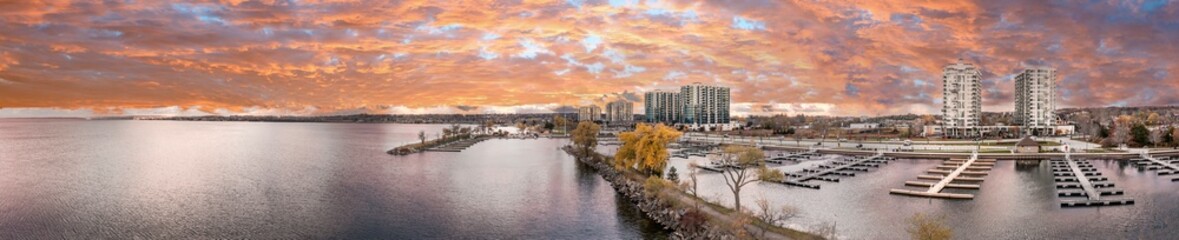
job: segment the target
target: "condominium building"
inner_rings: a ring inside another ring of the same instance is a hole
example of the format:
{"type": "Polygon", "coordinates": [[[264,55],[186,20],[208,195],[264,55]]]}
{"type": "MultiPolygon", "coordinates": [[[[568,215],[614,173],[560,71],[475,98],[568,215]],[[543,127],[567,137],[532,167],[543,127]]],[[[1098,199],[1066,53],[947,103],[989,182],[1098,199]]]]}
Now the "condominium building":
{"type": "Polygon", "coordinates": [[[579,108],[578,117],[578,121],[600,121],[601,117],[602,109],[596,105],[591,105],[589,106],[584,106],[579,108]]]}
{"type": "Polygon", "coordinates": [[[957,63],[948,65],[943,68],[943,87],[942,132],[949,137],[975,137],[980,135],[981,99],[981,70],[974,65],[965,63],[960,58],[957,63]]]}
{"type": "Polygon", "coordinates": [[[608,103],[606,106],[606,116],[605,121],[612,125],[624,125],[632,123],[634,119],[633,106],[632,102],[625,100],[618,100],[608,103]]]}
{"type": "Polygon", "coordinates": [[[727,87],[705,85],[698,83],[693,84],[681,87],[680,98],[682,102],[682,116],[681,123],[694,125],[725,124],[729,123],[730,91],[727,87]]]}
{"type": "Polygon", "coordinates": [[[1054,135],[1055,123],[1056,118],[1054,114],[1056,93],[1056,70],[1052,68],[1029,68],[1018,74],[1015,78],[1015,106],[1013,118],[1014,123],[1021,126],[1021,132],[1025,135],[1054,135]]]}
{"type": "Polygon", "coordinates": [[[654,123],[669,123],[667,124],[679,123],[680,119],[681,103],[679,97],[679,93],[675,92],[656,91],[652,92],[648,92],[644,94],[644,113],[647,122],[654,123]]]}

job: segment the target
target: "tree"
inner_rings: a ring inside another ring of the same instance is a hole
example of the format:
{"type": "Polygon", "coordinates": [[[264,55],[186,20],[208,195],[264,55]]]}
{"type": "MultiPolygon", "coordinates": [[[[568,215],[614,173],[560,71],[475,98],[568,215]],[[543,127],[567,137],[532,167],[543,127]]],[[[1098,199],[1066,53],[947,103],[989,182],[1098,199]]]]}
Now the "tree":
{"type": "Polygon", "coordinates": [[[784,180],[785,176],[781,170],[777,169],[773,169],[766,167],[758,168],[758,179],[762,181],[780,181],[784,180]]]}
{"type": "Polygon", "coordinates": [[[952,230],[947,227],[942,223],[945,217],[930,217],[918,212],[912,217],[908,219],[909,226],[906,230],[914,240],[940,240],[951,239],[953,235],[952,230]]]}
{"type": "Polygon", "coordinates": [[[566,118],[565,118],[559,114],[557,114],[554,118],[554,120],[555,128],[564,130],[561,132],[566,133],[568,132],[567,126],[568,122],[566,118]]]}
{"type": "MultiPolygon", "coordinates": [[[[757,215],[758,219],[767,224],[777,226],[782,223],[798,216],[800,212],[797,208],[788,205],[784,205],[779,208],[775,208],[771,206],[769,201],[763,196],[756,200],[755,202],[761,210],[757,215]]],[[[769,228],[761,228],[761,237],[764,238],[769,228]]]]}
{"type": "Polygon", "coordinates": [[[796,145],[802,146],[800,142],[803,137],[803,135],[801,134],[792,133],[792,138],[796,141],[796,145]]]}
{"type": "MultiPolygon", "coordinates": [[[[698,185],[697,176],[699,170],[698,169],[699,165],[694,161],[689,163],[688,168],[689,166],[688,174],[690,181],[684,183],[689,185],[685,187],[694,197],[698,197],[697,193],[698,193],[697,189],[698,185]]],[[[698,202],[697,200],[692,202],[698,202]]]]}
{"type": "Polygon", "coordinates": [[[765,157],[764,152],[757,148],[737,145],[726,147],[715,163],[724,171],[721,172],[726,185],[733,194],[734,198],[734,205],[737,212],[741,212],[740,192],[743,187],[758,180],[759,176],[756,176],[758,171],[750,168],[765,167],[761,163],[765,157]]]}
{"type": "Polygon", "coordinates": [[[1151,112],[1148,116],[1145,121],[1147,123],[1144,123],[1151,126],[1158,125],[1160,122],[1160,115],[1156,112],[1151,112]]]}
{"type": "Polygon", "coordinates": [[[623,132],[619,135],[619,139],[622,143],[614,157],[614,164],[617,169],[623,169],[632,168],[648,175],[662,175],[663,171],[667,164],[668,159],[670,155],[667,149],[667,145],[680,137],[682,133],[670,127],[660,124],[655,125],[645,124],[637,124],[635,131],[623,132]]]}
{"type": "Polygon", "coordinates": [[[838,235],[837,223],[828,222],[824,222],[820,224],[817,230],[813,233],[823,239],[833,240],[837,239],[838,235]]]}
{"type": "Polygon", "coordinates": [[[1150,132],[1144,125],[1140,124],[1135,124],[1131,130],[1131,134],[1133,142],[1138,146],[1147,146],[1150,142],[1149,136],[1150,132]]]}
{"type": "Polygon", "coordinates": [[[424,131],[420,131],[418,135],[418,137],[422,144],[424,145],[424,143],[426,139],[426,135],[424,131]]]}
{"type": "Polygon", "coordinates": [[[1164,138],[1165,136],[1166,135],[1170,133],[1170,129],[1164,128],[1160,128],[1153,131],[1150,131],[1150,140],[1152,144],[1152,146],[1161,146],[1166,144],[1167,143],[1164,138]]]}
{"type": "Polygon", "coordinates": [[[1176,139],[1176,137],[1179,137],[1179,128],[1177,128],[1172,127],[1168,129],[1170,130],[1169,131],[1164,137],[1164,139],[1169,145],[1174,146],[1179,145],[1179,139],[1176,139]]]}
{"type": "Polygon", "coordinates": [[[671,181],[674,183],[678,183],[679,181],[678,174],[675,167],[674,166],[670,168],[667,174],[667,180],[671,181]]]}
{"type": "Polygon", "coordinates": [[[495,122],[491,120],[486,120],[482,125],[483,130],[488,133],[492,132],[492,131],[495,126],[495,122]]]}
{"type": "Polygon", "coordinates": [[[826,119],[818,119],[813,123],[811,128],[816,132],[821,134],[821,138],[820,142],[825,142],[827,135],[829,127],[829,124],[826,119]]]}
{"type": "Polygon", "coordinates": [[[528,125],[523,121],[516,123],[516,128],[518,129],[518,133],[520,133],[522,134],[526,132],[528,125]]]}
{"type": "Polygon", "coordinates": [[[461,126],[457,124],[453,124],[449,127],[451,134],[452,135],[456,135],[456,136],[460,134],[462,130],[461,131],[461,126]]]}
{"type": "Polygon", "coordinates": [[[1130,139],[1130,133],[1131,125],[1133,125],[1133,117],[1126,115],[1121,115],[1116,118],[1112,133],[1109,139],[1113,146],[1114,145],[1126,144],[1130,139]]]}
{"type": "Polygon", "coordinates": [[[574,144],[580,151],[583,157],[589,157],[596,147],[598,142],[597,136],[600,130],[600,126],[591,122],[583,121],[578,124],[578,126],[572,133],[572,140],[574,144]]]}

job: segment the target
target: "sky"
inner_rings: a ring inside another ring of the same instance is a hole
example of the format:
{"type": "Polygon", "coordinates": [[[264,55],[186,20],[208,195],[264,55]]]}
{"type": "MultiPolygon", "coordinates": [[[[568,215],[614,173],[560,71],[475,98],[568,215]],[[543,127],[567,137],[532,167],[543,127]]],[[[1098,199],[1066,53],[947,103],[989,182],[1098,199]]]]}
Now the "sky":
{"type": "Polygon", "coordinates": [[[671,90],[694,82],[732,87],[733,115],[796,114],[864,116],[907,113],[937,114],[941,106],[941,68],[960,59],[981,66],[984,111],[1012,111],[1015,73],[1026,67],[1052,67],[1058,69],[1058,106],[1069,107],[1179,105],[1179,1],[1020,1],[998,0],[960,1],[818,1],[796,0],[731,1],[528,0],[468,1],[227,0],[223,1],[25,1],[0,1],[0,117],[127,115],[300,115],[367,113],[544,113],[620,99],[636,101],[636,113],[642,112],[641,95],[648,90],[671,90]]]}

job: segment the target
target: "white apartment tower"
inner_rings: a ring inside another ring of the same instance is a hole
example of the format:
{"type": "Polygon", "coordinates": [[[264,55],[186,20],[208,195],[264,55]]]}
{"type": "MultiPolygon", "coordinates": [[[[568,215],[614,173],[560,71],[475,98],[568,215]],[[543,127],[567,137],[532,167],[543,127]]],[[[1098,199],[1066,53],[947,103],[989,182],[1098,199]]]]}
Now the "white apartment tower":
{"type": "Polygon", "coordinates": [[[682,102],[682,117],[681,122],[685,124],[701,125],[720,124],[726,124],[730,122],[729,118],[730,102],[730,90],[726,87],[705,85],[698,83],[693,84],[681,87],[681,91],[679,97],[682,102]]]}
{"type": "Polygon", "coordinates": [[[601,121],[601,108],[596,105],[591,105],[589,106],[584,106],[579,108],[578,117],[578,121],[601,121]]]}
{"type": "Polygon", "coordinates": [[[679,93],[673,92],[653,91],[655,92],[648,92],[644,94],[644,113],[647,122],[654,123],[664,123],[671,124],[678,123],[680,120],[681,102],[679,97],[679,93]]]}
{"type": "Polygon", "coordinates": [[[1052,135],[1055,128],[1055,118],[1056,78],[1056,70],[1052,68],[1029,68],[1018,74],[1015,78],[1015,106],[1013,120],[1016,124],[1021,125],[1021,132],[1025,135],[1052,135]]]}
{"type": "Polygon", "coordinates": [[[965,63],[960,58],[957,63],[948,65],[943,68],[943,94],[942,125],[943,133],[949,137],[975,137],[980,136],[981,96],[981,70],[974,65],[965,63]]]}
{"type": "Polygon", "coordinates": [[[606,117],[605,121],[613,125],[624,125],[632,123],[634,119],[633,108],[633,103],[629,101],[625,100],[616,100],[618,101],[609,102],[606,106],[606,117]]]}

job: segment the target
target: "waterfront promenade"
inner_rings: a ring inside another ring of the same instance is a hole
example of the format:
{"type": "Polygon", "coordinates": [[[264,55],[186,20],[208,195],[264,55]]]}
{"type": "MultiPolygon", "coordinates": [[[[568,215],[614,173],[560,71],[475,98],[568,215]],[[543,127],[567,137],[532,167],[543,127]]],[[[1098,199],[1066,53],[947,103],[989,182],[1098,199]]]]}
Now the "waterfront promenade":
{"type": "MultiPolygon", "coordinates": [[[[978,158],[1001,160],[1039,160],[1062,159],[1067,154],[1059,152],[1025,153],[1013,153],[1010,146],[990,146],[960,145],[968,141],[938,141],[922,144],[913,143],[913,148],[904,148],[903,143],[895,141],[886,141],[878,143],[871,143],[865,142],[860,149],[855,148],[857,142],[847,142],[827,141],[820,144],[821,140],[805,139],[799,141],[777,137],[753,137],[731,136],[697,133],[687,133],[682,137],[681,141],[712,144],[730,144],[756,146],[793,151],[800,151],[816,149],[818,153],[827,154],[862,155],[874,155],[879,149],[886,156],[900,158],[933,159],[963,159],[971,157],[972,152],[978,151],[978,158]],[[928,151],[918,151],[922,149],[953,149],[960,152],[928,151]]],[[[1080,159],[1107,160],[1128,160],[1139,157],[1142,152],[1148,152],[1152,156],[1160,157],[1167,156],[1179,156],[1179,150],[1168,149],[1163,150],[1133,149],[1127,152],[1081,153],[1068,153],[1070,157],[1080,159]]],[[[1068,139],[1063,145],[1085,147],[1093,147],[1093,144],[1068,139]]],[[[1046,147],[1045,152],[1050,148],[1046,147]]]]}

